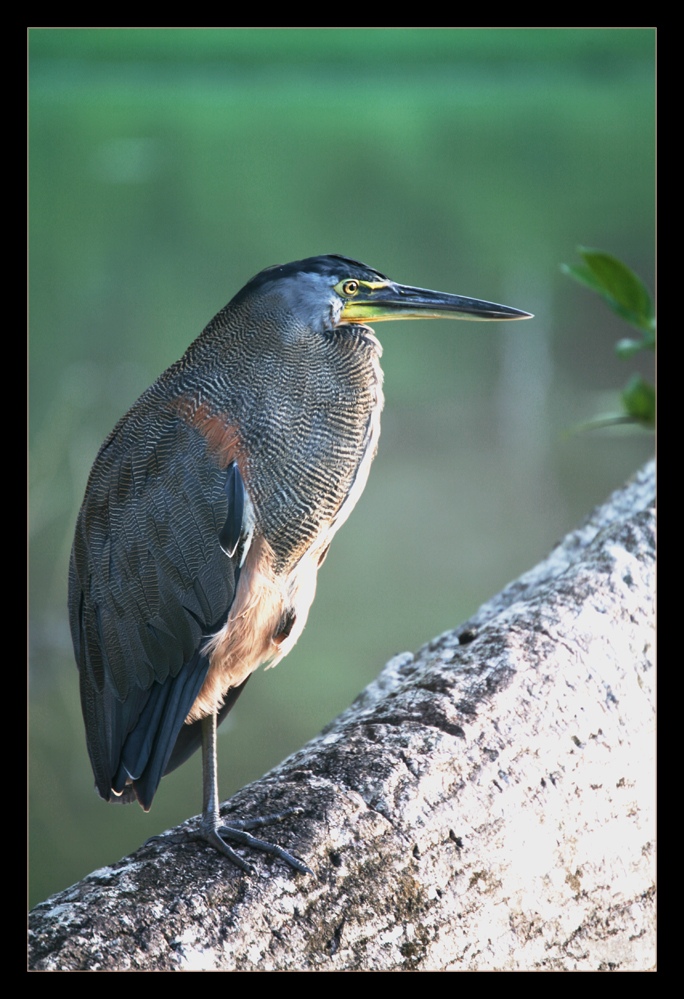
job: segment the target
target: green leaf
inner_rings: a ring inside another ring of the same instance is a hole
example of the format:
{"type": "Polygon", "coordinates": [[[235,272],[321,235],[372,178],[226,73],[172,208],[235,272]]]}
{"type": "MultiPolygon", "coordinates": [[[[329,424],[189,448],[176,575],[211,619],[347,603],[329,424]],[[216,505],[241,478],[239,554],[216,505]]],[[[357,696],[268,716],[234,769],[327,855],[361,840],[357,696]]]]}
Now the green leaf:
{"type": "MultiPolygon", "coordinates": [[[[579,266],[561,265],[561,271],[601,295],[612,310],[638,328],[642,334],[642,339],[624,338],[616,344],[616,353],[622,358],[628,358],[644,349],[655,350],[655,319],[650,295],[644,284],[629,268],[616,258],[602,251],[578,247],[578,251],[585,263],[579,266]]],[[[624,410],[623,414],[607,413],[584,424],[581,429],[594,429],[602,427],[614,427],[621,424],[636,424],[651,430],[655,425],[655,388],[640,376],[634,374],[621,394],[624,410]]]]}
{"type": "Polygon", "coordinates": [[[586,270],[582,269],[581,276],[573,273],[576,278],[599,292],[615,312],[644,332],[651,332],[656,327],[652,302],[648,291],[643,283],[632,270],[612,255],[601,251],[580,247],[579,252],[587,266],[586,270]]]}
{"type": "Polygon", "coordinates": [[[637,421],[624,413],[615,412],[597,416],[580,424],[576,424],[572,429],[572,433],[577,434],[598,430],[614,430],[619,427],[626,430],[633,431],[634,426],[641,426],[641,421],[637,421]]]}
{"type": "Polygon", "coordinates": [[[629,416],[640,423],[650,426],[655,426],[655,389],[640,376],[635,374],[630,380],[622,393],[622,401],[629,416]]]}
{"type": "Polygon", "coordinates": [[[561,264],[561,271],[592,290],[597,292],[603,294],[604,289],[591,270],[587,267],[576,265],[561,264]]]}

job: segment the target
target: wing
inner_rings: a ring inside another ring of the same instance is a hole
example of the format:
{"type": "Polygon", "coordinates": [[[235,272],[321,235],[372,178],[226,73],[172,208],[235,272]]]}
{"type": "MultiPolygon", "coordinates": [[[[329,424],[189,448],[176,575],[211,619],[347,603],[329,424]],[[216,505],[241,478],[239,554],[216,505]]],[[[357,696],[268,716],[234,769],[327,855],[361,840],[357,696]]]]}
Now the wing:
{"type": "MultiPolygon", "coordinates": [[[[99,792],[105,799],[138,800],[148,809],[163,774],[183,762],[201,743],[200,723],[184,727],[184,721],[204,681],[209,664],[201,649],[206,638],[224,624],[237,586],[246,497],[242,477],[229,452],[211,447],[200,429],[171,412],[152,407],[143,397],[114,430],[96,458],[77,525],[70,566],[69,605],[71,630],[78,667],[88,749],[99,792]]],[[[223,713],[235,702],[237,691],[223,713]]]]}

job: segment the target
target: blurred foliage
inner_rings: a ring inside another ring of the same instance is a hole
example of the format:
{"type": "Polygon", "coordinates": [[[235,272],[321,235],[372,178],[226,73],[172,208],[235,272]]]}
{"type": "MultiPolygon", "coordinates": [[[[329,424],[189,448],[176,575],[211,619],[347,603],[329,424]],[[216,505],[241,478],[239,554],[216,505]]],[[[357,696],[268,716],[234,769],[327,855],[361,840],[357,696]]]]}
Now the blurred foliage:
{"type": "MultiPolygon", "coordinates": [[[[601,295],[612,311],[640,331],[642,336],[638,341],[633,338],[620,338],[614,350],[618,356],[624,359],[630,358],[642,350],[654,352],[656,343],[656,323],[653,302],[646,286],[634,272],[618,259],[602,251],[578,247],[578,251],[585,261],[584,265],[561,265],[562,272],[601,295]]],[[[626,423],[632,423],[651,429],[655,427],[656,410],[655,387],[638,373],[631,376],[621,394],[623,413],[597,417],[584,426],[589,429],[626,423]]]]}

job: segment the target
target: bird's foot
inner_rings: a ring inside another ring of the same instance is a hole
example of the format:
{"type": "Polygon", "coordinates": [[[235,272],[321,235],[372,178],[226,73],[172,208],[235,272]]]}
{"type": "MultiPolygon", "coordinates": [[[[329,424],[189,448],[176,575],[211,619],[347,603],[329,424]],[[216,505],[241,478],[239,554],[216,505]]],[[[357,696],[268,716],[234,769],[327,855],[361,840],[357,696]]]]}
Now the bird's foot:
{"type": "Polygon", "coordinates": [[[279,858],[300,873],[314,875],[309,867],[282,848],[276,845],[252,836],[248,830],[273,823],[302,812],[301,808],[291,808],[279,813],[247,820],[233,820],[230,825],[221,824],[218,816],[203,815],[196,837],[207,842],[248,874],[254,874],[254,867],[235,852],[226,840],[242,845],[279,858]]]}

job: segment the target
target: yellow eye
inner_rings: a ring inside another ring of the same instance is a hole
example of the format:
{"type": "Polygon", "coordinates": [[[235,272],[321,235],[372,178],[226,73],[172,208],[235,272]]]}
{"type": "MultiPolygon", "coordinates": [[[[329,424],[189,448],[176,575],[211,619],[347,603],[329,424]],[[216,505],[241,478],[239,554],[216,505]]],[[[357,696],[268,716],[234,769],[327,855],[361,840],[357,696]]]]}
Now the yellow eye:
{"type": "Polygon", "coordinates": [[[359,289],[359,283],[356,279],[351,279],[346,281],[342,285],[342,290],[344,294],[350,297],[355,296],[359,289]]]}

